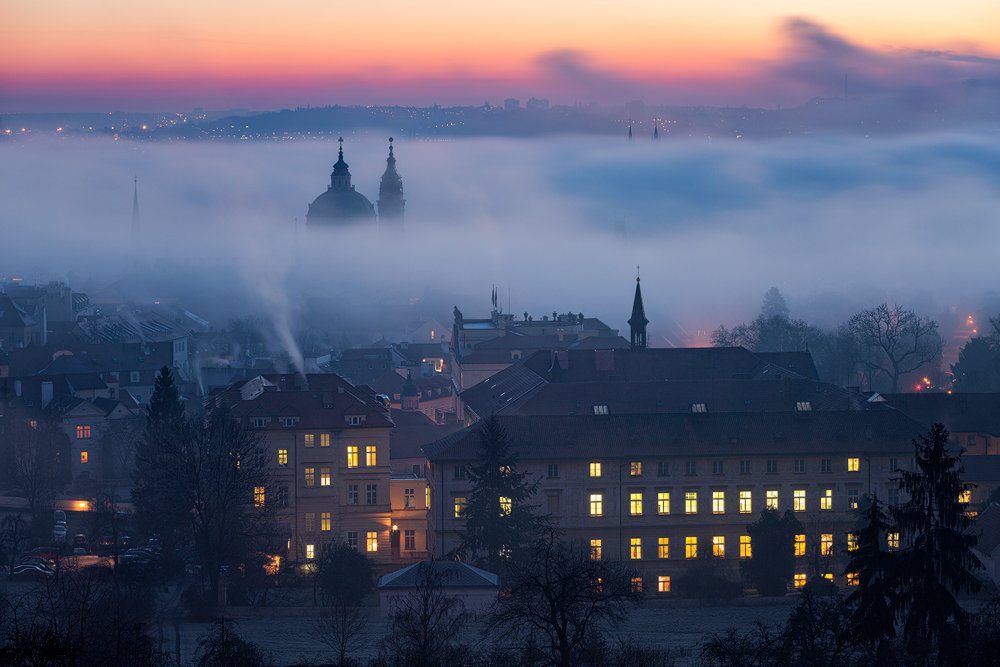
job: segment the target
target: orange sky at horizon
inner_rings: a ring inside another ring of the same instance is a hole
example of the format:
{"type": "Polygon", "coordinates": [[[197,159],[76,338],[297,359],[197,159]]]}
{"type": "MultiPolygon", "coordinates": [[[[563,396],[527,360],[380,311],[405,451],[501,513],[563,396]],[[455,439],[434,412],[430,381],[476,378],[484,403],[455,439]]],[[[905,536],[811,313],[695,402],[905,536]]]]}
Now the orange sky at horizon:
{"type": "Polygon", "coordinates": [[[429,98],[468,79],[510,84],[512,90],[497,89],[497,97],[519,93],[540,80],[539,55],[562,49],[584,52],[591,67],[641,80],[686,81],[698,78],[726,82],[764,62],[778,60],[787,44],[779,28],[791,16],[806,16],[849,40],[874,49],[946,49],[987,55],[1000,52],[1000,4],[971,0],[955,0],[946,8],[897,0],[882,0],[878,3],[768,0],[748,4],[734,0],[704,0],[690,5],[672,0],[600,6],[554,0],[546,3],[509,0],[500,9],[481,3],[416,3],[393,0],[350,3],[303,1],[282,4],[225,0],[144,4],[123,0],[103,0],[97,3],[67,3],[63,0],[8,0],[0,14],[5,18],[0,28],[0,96],[26,90],[58,92],[90,86],[97,93],[144,81],[166,89],[224,81],[236,89],[255,87],[307,91],[311,82],[341,81],[362,91],[380,83],[423,81],[429,98]]]}

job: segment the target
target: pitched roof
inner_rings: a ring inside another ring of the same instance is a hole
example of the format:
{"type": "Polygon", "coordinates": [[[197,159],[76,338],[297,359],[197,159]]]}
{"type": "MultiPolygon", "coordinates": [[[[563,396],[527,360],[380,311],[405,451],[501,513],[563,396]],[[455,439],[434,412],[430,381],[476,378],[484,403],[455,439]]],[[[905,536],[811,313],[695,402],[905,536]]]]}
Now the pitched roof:
{"type": "Polygon", "coordinates": [[[921,393],[880,394],[889,404],[904,412],[919,422],[928,426],[936,422],[943,423],[951,432],[974,432],[1000,435],[1000,393],[921,393]]]}
{"type": "Polygon", "coordinates": [[[415,588],[423,582],[428,575],[440,577],[440,585],[444,588],[499,588],[499,576],[463,562],[451,560],[438,560],[418,562],[380,577],[378,584],[379,590],[404,589],[415,588]]]}
{"type": "Polygon", "coordinates": [[[34,319],[21,308],[7,295],[0,294],[0,327],[9,328],[22,328],[34,325],[34,319]]]}
{"type": "Polygon", "coordinates": [[[975,550],[986,555],[992,555],[1000,545],[1000,505],[992,503],[980,513],[975,522],[966,532],[977,536],[978,540],[975,550]]]}
{"type": "Polygon", "coordinates": [[[420,411],[391,410],[391,417],[395,426],[390,434],[390,459],[402,459],[421,458],[423,447],[462,429],[463,425],[459,423],[437,424],[420,411]]]}

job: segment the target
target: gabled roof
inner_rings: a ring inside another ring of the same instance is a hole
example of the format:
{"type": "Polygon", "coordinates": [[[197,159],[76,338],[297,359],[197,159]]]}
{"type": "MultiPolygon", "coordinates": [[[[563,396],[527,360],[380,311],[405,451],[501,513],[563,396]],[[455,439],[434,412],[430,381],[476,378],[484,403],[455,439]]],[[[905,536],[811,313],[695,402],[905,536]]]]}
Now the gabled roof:
{"type": "Polygon", "coordinates": [[[402,459],[423,458],[422,447],[430,444],[462,429],[463,425],[459,423],[437,424],[427,417],[423,412],[416,411],[391,410],[391,417],[395,426],[390,434],[390,459],[402,459]]]}
{"type": "Polygon", "coordinates": [[[499,588],[499,576],[462,562],[451,560],[436,560],[419,562],[383,576],[378,581],[379,590],[409,589],[418,587],[428,575],[440,578],[440,585],[444,588],[499,588]]]}
{"type": "Polygon", "coordinates": [[[34,318],[27,313],[21,308],[8,296],[4,294],[0,294],[0,327],[9,328],[24,328],[35,324],[34,318]]]}

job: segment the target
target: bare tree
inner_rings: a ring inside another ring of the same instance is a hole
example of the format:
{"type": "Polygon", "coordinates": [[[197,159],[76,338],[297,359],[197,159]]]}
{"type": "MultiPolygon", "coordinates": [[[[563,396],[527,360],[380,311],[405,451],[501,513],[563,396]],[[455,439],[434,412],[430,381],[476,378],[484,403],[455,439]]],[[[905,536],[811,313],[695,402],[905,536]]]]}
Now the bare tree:
{"type": "Polygon", "coordinates": [[[59,428],[45,419],[38,420],[18,420],[11,430],[10,436],[13,450],[13,472],[15,485],[27,501],[29,509],[33,514],[39,509],[50,506],[54,496],[59,489],[61,477],[59,466],[61,445],[65,443],[65,435],[59,428]]]}
{"type": "Polygon", "coordinates": [[[940,359],[942,343],[935,320],[922,317],[897,305],[883,304],[855,314],[848,323],[849,330],[857,340],[863,356],[862,361],[875,377],[883,373],[891,383],[892,391],[898,391],[900,378],[940,359]]]}
{"type": "Polygon", "coordinates": [[[317,561],[316,582],[323,593],[324,603],[330,606],[327,611],[316,623],[316,633],[321,641],[337,653],[339,666],[345,665],[350,652],[355,648],[368,622],[368,614],[360,607],[375,585],[374,570],[370,560],[363,554],[346,544],[326,545],[317,561]]]}
{"type": "Polygon", "coordinates": [[[131,475],[136,453],[137,444],[142,437],[143,425],[140,418],[120,418],[109,420],[109,425],[101,437],[101,444],[110,468],[105,471],[111,479],[127,480],[131,475]]]}
{"type": "Polygon", "coordinates": [[[364,608],[345,604],[335,604],[327,609],[326,613],[317,620],[315,629],[317,637],[338,656],[337,663],[338,667],[343,667],[347,664],[348,656],[359,644],[369,620],[368,615],[364,608]]]}

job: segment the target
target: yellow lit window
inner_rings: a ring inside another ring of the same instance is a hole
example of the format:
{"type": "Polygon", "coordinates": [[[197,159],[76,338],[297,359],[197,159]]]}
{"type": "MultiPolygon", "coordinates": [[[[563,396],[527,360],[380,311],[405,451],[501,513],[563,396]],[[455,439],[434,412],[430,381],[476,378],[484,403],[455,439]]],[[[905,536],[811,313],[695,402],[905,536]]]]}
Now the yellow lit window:
{"type": "Polygon", "coordinates": [[[303,443],[304,447],[313,447],[315,440],[315,434],[303,434],[303,443]]]}
{"type": "Polygon", "coordinates": [[[712,510],[713,514],[725,514],[725,491],[712,491],[712,510]]]}
{"type": "Polygon", "coordinates": [[[961,504],[969,504],[971,501],[971,489],[965,489],[960,492],[958,498],[958,502],[961,504]]]}
{"type": "Polygon", "coordinates": [[[821,534],[820,544],[822,556],[833,556],[833,534],[821,534]]]}
{"type": "Polygon", "coordinates": [[[278,449],[277,456],[278,466],[288,466],[288,449],[282,448],[278,449]]]}
{"type": "Polygon", "coordinates": [[[88,451],[84,450],[80,452],[80,463],[83,464],[87,464],[89,461],[89,455],[88,451]]]}
{"type": "Polygon", "coordinates": [[[265,486],[255,486],[253,492],[254,506],[258,508],[264,507],[265,503],[265,486]]]}
{"type": "Polygon", "coordinates": [[[643,580],[641,576],[631,577],[631,588],[633,592],[641,593],[643,589],[643,580]]]}
{"type": "Polygon", "coordinates": [[[590,539],[590,558],[593,560],[601,560],[602,556],[602,539],[590,539]]]}
{"type": "Polygon", "coordinates": [[[725,536],[713,536],[712,541],[712,552],[714,557],[721,558],[725,557],[725,536]]]}
{"type": "Polygon", "coordinates": [[[858,545],[857,536],[853,533],[847,533],[847,552],[853,552],[858,549],[858,545]]]}
{"type": "Polygon", "coordinates": [[[846,573],[846,580],[847,586],[859,586],[859,578],[857,573],[846,573]]]}
{"type": "Polygon", "coordinates": [[[464,514],[467,502],[465,497],[456,497],[454,503],[454,518],[462,518],[464,514]]]}
{"type": "Polygon", "coordinates": [[[658,540],[658,559],[669,559],[669,537],[659,537],[658,540]]]}
{"type": "Polygon", "coordinates": [[[847,466],[848,472],[859,472],[860,468],[860,459],[857,457],[851,457],[847,459],[847,466]]]}
{"type": "Polygon", "coordinates": [[[779,491],[775,489],[765,490],[765,505],[767,509],[776,511],[779,510],[779,491]]]}
{"type": "Polygon", "coordinates": [[[802,588],[806,585],[807,577],[806,573],[797,573],[793,575],[793,584],[794,588],[802,588]]]}
{"type": "Polygon", "coordinates": [[[806,493],[805,489],[795,489],[793,492],[793,511],[798,512],[802,512],[806,511],[806,493]]]}
{"type": "Polygon", "coordinates": [[[834,581],[834,574],[832,573],[825,573],[821,576],[826,579],[830,581],[834,581]]]}
{"type": "Polygon", "coordinates": [[[820,498],[820,509],[825,511],[832,510],[832,503],[833,489],[825,489],[822,494],[820,498]]]}
{"type": "Polygon", "coordinates": [[[331,435],[328,433],[321,433],[320,436],[320,447],[330,447],[331,441],[331,435]]]}
{"type": "Polygon", "coordinates": [[[658,592],[663,593],[669,593],[671,585],[671,579],[669,575],[659,575],[657,579],[658,589],[657,587],[658,592]]]}
{"type": "Polygon", "coordinates": [[[641,538],[630,538],[630,558],[634,560],[638,560],[642,558],[642,547],[641,538]]]}
{"type": "Polygon", "coordinates": [[[590,477],[595,478],[602,476],[602,466],[600,462],[591,462],[589,465],[589,471],[590,477]]]}
{"type": "Polygon", "coordinates": [[[331,471],[330,467],[324,467],[326,466],[320,468],[320,486],[327,487],[331,485],[331,471]]]}
{"type": "Polygon", "coordinates": [[[666,515],[670,514],[670,492],[657,492],[657,514],[666,515]]]}
{"type": "Polygon", "coordinates": [[[752,514],[752,491],[749,490],[739,491],[739,514],[752,514]]]}
{"type": "Polygon", "coordinates": [[[77,425],[76,428],[76,439],[91,439],[91,425],[77,425]]]}
{"type": "Polygon", "coordinates": [[[373,553],[377,552],[378,548],[378,535],[377,531],[367,531],[366,543],[368,552],[373,553]]]}
{"type": "Polygon", "coordinates": [[[512,512],[512,502],[511,498],[501,496],[499,499],[500,512],[502,516],[510,516],[512,512]]]}
{"type": "Polygon", "coordinates": [[[347,468],[353,468],[358,467],[358,447],[350,444],[347,448],[347,468]]]}
{"type": "Polygon", "coordinates": [[[630,476],[642,476],[642,465],[641,461],[632,461],[629,465],[630,476]]]}
{"type": "Polygon", "coordinates": [[[590,496],[590,501],[589,514],[593,517],[598,517],[603,515],[603,495],[599,493],[592,493],[590,496]]]}
{"type": "Polygon", "coordinates": [[[685,494],[685,514],[697,514],[698,509],[697,492],[695,491],[687,491],[685,494]]]}
{"type": "Polygon", "coordinates": [[[698,555],[698,537],[689,536],[685,538],[685,559],[696,559],[698,555]]]}
{"type": "Polygon", "coordinates": [[[315,486],[315,467],[304,467],[304,482],[306,487],[311,488],[315,486]]]}
{"type": "Polygon", "coordinates": [[[900,549],[900,536],[899,532],[891,532],[887,534],[887,543],[888,549],[894,551],[900,549]]]}
{"type": "Polygon", "coordinates": [[[795,534],[793,542],[793,552],[794,556],[799,557],[805,556],[806,550],[806,538],[805,534],[795,534]]]}
{"type": "Polygon", "coordinates": [[[320,527],[321,531],[327,531],[327,532],[331,530],[331,512],[322,512],[321,514],[320,527]]]}
{"type": "Polygon", "coordinates": [[[643,513],[643,494],[640,492],[632,492],[630,495],[630,514],[633,516],[641,516],[643,513]]]}
{"type": "Polygon", "coordinates": [[[752,546],[751,537],[748,535],[740,535],[740,558],[752,558],[752,546]]]}
{"type": "Polygon", "coordinates": [[[431,490],[428,485],[425,489],[425,506],[429,511],[431,508],[431,490]]]}
{"type": "Polygon", "coordinates": [[[377,466],[377,447],[373,445],[369,445],[365,447],[366,459],[366,466],[370,467],[377,466]]]}
{"type": "Polygon", "coordinates": [[[315,558],[315,544],[305,544],[306,555],[306,559],[311,560],[315,558]]]}

